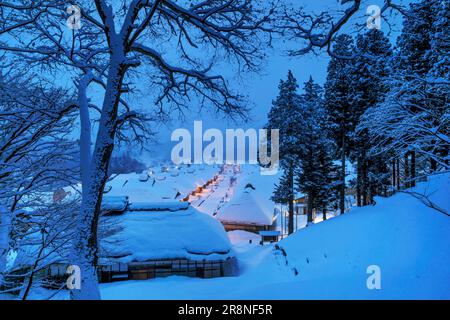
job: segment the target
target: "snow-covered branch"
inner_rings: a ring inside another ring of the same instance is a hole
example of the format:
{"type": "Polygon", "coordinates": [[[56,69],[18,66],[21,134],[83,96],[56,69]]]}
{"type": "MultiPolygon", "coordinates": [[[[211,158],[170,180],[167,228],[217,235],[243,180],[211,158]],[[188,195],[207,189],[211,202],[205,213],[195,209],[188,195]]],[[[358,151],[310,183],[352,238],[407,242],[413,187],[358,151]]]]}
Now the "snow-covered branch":
{"type": "MultiPolygon", "coordinates": [[[[335,13],[330,12],[330,10],[315,14],[307,11],[303,8],[293,10],[290,6],[285,8],[278,22],[278,27],[284,36],[302,44],[300,49],[289,50],[289,54],[293,56],[303,55],[318,49],[326,49],[328,55],[348,59],[351,57],[343,57],[335,54],[331,49],[335,38],[350,22],[362,8],[362,0],[341,0],[340,5],[344,8],[341,12],[335,13]]],[[[391,0],[384,0],[383,5],[380,9],[381,16],[391,9],[405,15],[405,9],[400,5],[391,0]]]]}

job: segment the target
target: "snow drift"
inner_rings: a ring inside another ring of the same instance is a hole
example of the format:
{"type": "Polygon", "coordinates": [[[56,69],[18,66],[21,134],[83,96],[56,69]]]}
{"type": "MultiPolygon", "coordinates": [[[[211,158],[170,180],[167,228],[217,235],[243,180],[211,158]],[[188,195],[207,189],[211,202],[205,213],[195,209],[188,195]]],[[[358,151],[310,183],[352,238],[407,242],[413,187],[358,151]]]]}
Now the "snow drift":
{"type": "MultiPolygon", "coordinates": [[[[284,281],[277,275],[275,283],[267,283],[265,289],[244,289],[240,296],[253,299],[263,298],[276,299],[420,299],[450,299],[450,217],[428,207],[410,194],[399,193],[387,199],[376,198],[377,204],[373,206],[352,209],[351,213],[302,229],[279,243],[280,250],[276,250],[276,260],[270,254],[258,268],[259,272],[264,271],[268,274],[285,273],[284,281]],[[381,272],[381,290],[369,290],[366,284],[368,277],[367,268],[372,265],[380,266],[381,272]]],[[[440,174],[410,190],[427,195],[431,201],[450,212],[450,174],[440,174]]]]}

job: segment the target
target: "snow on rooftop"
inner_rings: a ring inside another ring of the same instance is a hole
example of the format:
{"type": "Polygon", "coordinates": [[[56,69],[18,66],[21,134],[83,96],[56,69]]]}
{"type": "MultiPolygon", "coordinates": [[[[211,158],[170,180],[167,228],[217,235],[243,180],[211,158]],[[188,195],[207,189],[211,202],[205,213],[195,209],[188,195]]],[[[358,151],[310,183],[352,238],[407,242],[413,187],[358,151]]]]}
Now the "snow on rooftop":
{"type": "Polygon", "coordinates": [[[189,205],[189,203],[187,202],[175,201],[163,201],[159,202],[135,202],[130,204],[128,208],[129,211],[175,211],[184,210],[188,209],[189,205]]]}
{"type": "Polygon", "coordinates": [[[272,225],[274,217],[274,204],[270,199],[274,189],[274,185],[280,180],[281,172],[274,175],[261,175],[259,167],[250,165],[240,165],[240,172],[237,176],[237,183],[232,195],[231,200],[221,207],[218,211],[216,218],[222,222],[251,224],[258,225],[272,225]]]}
{"type": "Polygon", "coordinates": [[[102,251],[101,256],[101,263],[121,262],[125,263],[158,259],[181,258],[196,260],[223,260],[234,255],[227,235],[222,225],[211,216],[204,214],[189,206],[186,210],[170,211],[143,211],[125,212],[122,216],[103,217],[109,219],[108,223],[115,226],[117,231],[101,240],[102,251]]]}
{"type": "Polygon", "coordinates": [[[228,231],[227,234],[231,242],[234,246],[238,245],[247,244],[251,241],[255,243],[259,243],[261,241],[261,237],[260,235],[255,233],[242,230],[234,230],[232,231],[228,231]]]}
{"type": "Polygon", "coordinates": [[[170,201],[183,198],[198,187],[204,184],[216,174],[220,170],[219,166],[195,165],[188,166],[168,166],[149,169],[147,173],[149,176],[148,180],[143,179],[144,173],[119,174],[107,183],[105,190],[107,191],[106,195],[111,196],[128,196],[130,203],[141,202],[170,201]]]}
{"type": "Polygon", "coordinates": [[[102,200],[102,202],[101,207],[102,211],[124,211],[126,208],[128,204],[128,197],[126,196],[104,196],[102,200]]]}
{"type": "Polygon", "coordinates": [[[263,201],[257,193],[257,191],[250,188],[248,188],[235,198],[231,200],[228,204],[221,209],[217,215],[217,219],[223,222],[251,224],[258,225],[272,225],[273,221],[273,209],[267,207],[263,201]]]}

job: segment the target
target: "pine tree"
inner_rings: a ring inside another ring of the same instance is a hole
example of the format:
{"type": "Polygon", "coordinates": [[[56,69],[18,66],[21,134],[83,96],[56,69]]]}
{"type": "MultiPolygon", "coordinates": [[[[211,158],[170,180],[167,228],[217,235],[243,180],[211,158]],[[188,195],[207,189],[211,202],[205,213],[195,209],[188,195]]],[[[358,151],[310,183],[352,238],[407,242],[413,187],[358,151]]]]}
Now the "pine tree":
{"type": "Polygon", "coordinates": [[[327,211],[330,209],[335,209],[338,202],[338,195],[340,182],[339,175],[339,167],[333,163],[333,150],[331,149],[332,143],[331,139],[325,136],[323,136],[319,145],[318,156],[318,161],[319,185],[320,187],[316,198],[315,205],[317,211],[322,211],[323,220],[326,220],[327,211]]]}
{"type": "Polygon", "coordinates": [[[300,111],[301,97],[297,94],[298,83],[290,70],[286,81],[281,81],[279,87],[279,94],[276,99],[272,102],[272,107],[268,116],[268,123],[266,126],[267,129],[280,129],[280,135],[279,147],[280,167],[284,170],[285,176],[280,182],[274,194],[274,199],[279,199],[286,200],[285,195],[287,195],[288,199],[289,210],[288,233],[293,233],[294,221],[294,176],[297,165],[298,167],[299,145],[299,134],[302,130],[301,125],[299,120],[301,116],[300,111]],[[283,196],[278,196],[283,193],[283,196]],[[281,190],[286,189],[286,191],[281,190]]]}
{"type": "Polygon", "coordinates": [[[422,76],[428,73],[432,66],[432,62],[429,57],[431,46],[431,40],[433,24],[433,17],[437,14],[436,9],[436,3],[441,0],[422,0],[422,1],[411,3],[407,15],[404,16],[402,32],[397,41],[398,53],[395,58],[396,65],[399,70],[405,71],[405,76],[407,71],[411,74],[416,74],[422,76]]]}
{"type": "MultiPolygon", "coordinates": [[[[406,80],[407,84],[403,83],[398,84],[404,89],[403,101],[409,105],[412,113],[420,113],[417,107],[423,101],[430,101],[436,99],[435,95],[427,87],[427,83],[419,80],[424,78],[429,73],[433,66],[433,62],[430,56],[433,51],[432,46],[434,27],[433,23],[439,12],[437,8],[439,0],[423,0],[416,3],[412,3],[403,21],[403,28],[397,44],[398,48],[396,59],[397,72],[403,76],[402,82],[406,80]],[[429,94],[422,96],[422,93],[428,91],[429,94]]],[[[406,187],[415,186],[415,167],[404,167],[404,178],[406,187]]],[[[414,146],[408,142],[404,147],[404,156],[406,160],[410,157],[415,158],[414,146]]],[[[430,162],[431,170],[436,170],[437,163],[432,156],[430,162]]],[[[410,163],[416,163],[415,159],[411,159],[410,163]]],[[[437,152],[437,150],[429,150],[432,152],[437,152]]]]}
{"type": "Polygon", "coordinates": [[[320,138],[318,144],[318,156],[319,189],[316,201],[316,211],[322,211],[323,220],[327,220],[326,216],[329,209],[336,210],[339,200],[339,189],[340,185],[339,166],[334,163],[335,145],[330,130],[329,117],[323,104],[317,113],[317,118],[320,125],[320,138]]]}
{"type": "Polygon", "coordinates": [[[303,130],[302,130],[300,143],[300,165],[297,171],[297,189],[307,195],[307,205],[308,223],[313,223],[313,211],[323,210],[326,217],[326,211],[333,199],[332,195],[334,182],[333,180],[337,176],[336,169],[332,161],[332,142],[328,136],[326,111],[323,107],[322,88],[314,82],[311,76],[309,81],[304,84],[304,93],[302,94],[303,102],[301,108],[303,130]]]}
{"type": "MultiPolygon", "coordinates": [[[[433,97],[432,111],[435,116],[434,126],[442,128],[442,135],[450,138],[450,45],[450,1],[435,1],[433,11],[435,13],[432,26],[432,33],[430,37],[431,44],[428,56],[433,66],[428,73],[427,78],[430,82],[427,88],[429,96],[433,97]]],[[[439,158],[444,159],[440,166],[450,166],[449,148],[449,144],[438,142],[436,152],[439,158]]]]}
{"type": "Polygon", "coordinates": [[[424,0],[417,3],[412,3],[404,19],[402,33],[397,42],[398,47],[392,60],[390,74],[385,80],[389,89],[385,97],[384,101],[375,106],[369,107],[362,117],[360,128],[367,129],[372,146],[371,153],[390,158],[393,171],[392,178],[394,186],[399,189],[401,184],[406,187],[414,186],[416,166],[419,166],[421,171],[425,171],[427,166],[423,159],[430,159],[430,167],[432,171],[437,170],[438,166],[449,169],[448,159],[450,118],[449,106],[450,106],[448,73],[449,39],[448,33],[449,19],[448,2],[435,0],[424,0]],[[401,174],[400,166],[403,162],[403,183],[400,178],[401,174]]]}
{"type": "Polygon", "coordinates": [[[436,1],[433,7],[433,11],[435,14],[432,25],[432,33],[430,37],[430,50],[428,54],[432,67],[430,71],[430,74],[439,79],[450,79],[450,36],[449,32],[450,26],[450,1],[436,1]]]}
{"type": "Polygon", "coordinates": [[[290,199],[294,196],[293,191],[289,186],[292,180],[287,172],[284,172],[279,182],[275,185],[275,189],[272,195],[271,199],[274,203],[283,204],[289,203],[290,199]]]}
{"type": "MultiPolygon", "coordinates": [[[[449,24],[449,2],[437,0],[423,0],[411,4],[407,15],[404,19],[402,33],[398,41],[397,62],[398,60],[397,71],[401,77],[397,81],[397,86],[391,86],[397,91],[402,91],[402,103],[408,107],[410,113],[417,122],[426,122],[431,127],[443,129],[441,134],[448,136],[449,130],[445,131],[448,127],[441,121],[447,119],[449,104],[449,84],[436,79],[448,79],[448,68],[450,49],[448,32],[449,24]]],[[[415,182],[415,155],[418,144],[411,142],[421,137],[418,132],[416,137],[409,134],[404,146],[405,162],[413,164],[410,168],[406,167],[404,171],[405,187],[414,186],[415,182]],[[410,161],[405,161],[410,157],[410,161]]],[[[430,168],[432,172],[438,169],[438,159],[446,158],[448,154],[448,141],[433,140],[429,142],[428,150],[430,161],[430,168]]]]}
{"type": "MultiPolygon", "coordinates": [[[[374,29],[364,34],[358,35],[356,40],[355,57],[351,65],[352,90],[351,91],[353,116],[355,122],[358,123],[361,116],[370,106],[374,106],[383,101],[388,88],[384,80],[388,73],[388,62],[392,54],[391,46],[388,40],[381,31],[374,29]]],[[[364,129],[351,134],[352,144],[354,147],[351,153],[352,160],[357,163],[357,178],[356,187],[357,193],[356,197],[358,206],[362,205],[366,205],[373,202],[373,196],[385,189],[381,183],[389,183],[385,178],[386,172],[389,172],[383,157],[370,156],[369,153],[370,146],[368,142],[367,133],[364,129]]]]}
{"type": "Polygon", "coordinates": [[[325,85],[324,105],[330,119],[330,129],[337,148],[336,147],[337,155],[341,160],[339,208],[342,215],[345,211],[345,196],[346,158],[348,155],[351,147],[350,142],[350,134],[354,129],[355,123],[352,111],[351,91],[352,81],[349,70],[351,66],[351,60],[343,58],[351,56],[354,50],[354,45],[352,37],[348,35],[342,34],[337,37],[334,43],[333,50],[334,55],[329,63],[327,77],[325,85]]]}

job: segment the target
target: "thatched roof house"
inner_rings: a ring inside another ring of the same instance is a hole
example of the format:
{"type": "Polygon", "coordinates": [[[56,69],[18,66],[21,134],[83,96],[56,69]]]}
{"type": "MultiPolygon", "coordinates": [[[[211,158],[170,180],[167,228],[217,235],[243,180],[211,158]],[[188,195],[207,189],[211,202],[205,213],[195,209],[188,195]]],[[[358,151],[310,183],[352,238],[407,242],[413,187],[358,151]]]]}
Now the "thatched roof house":
{"type": "Polygon", "coordinates": [[[259,195],[257,190],[253,188],[245,188],[243,192],[238,196],[234,198],[225,206],[219,211],[216,217],[224,225],[226,230],[246,230],[255,232],[261,230],[268,230],[272,228],[276,219],[274,212],[273,207],[259,195]]]}
{"type": "Polygon", "coordinates": [[[188,203],[175,201],[175,202],[141,203],[132,203],[122,215],[103,217],[105,224],[112,226],[112,232],[101,239],[101,251],[99,264],[102,266],[101,281],[112,281],[118,279],[146,279],[160,276],[177,275],[200,277],[209,277],[230,276],[235,274],[237,265],[231,245],[223,226],[211,216],[202,213],[191,207],[188,203]]]}

